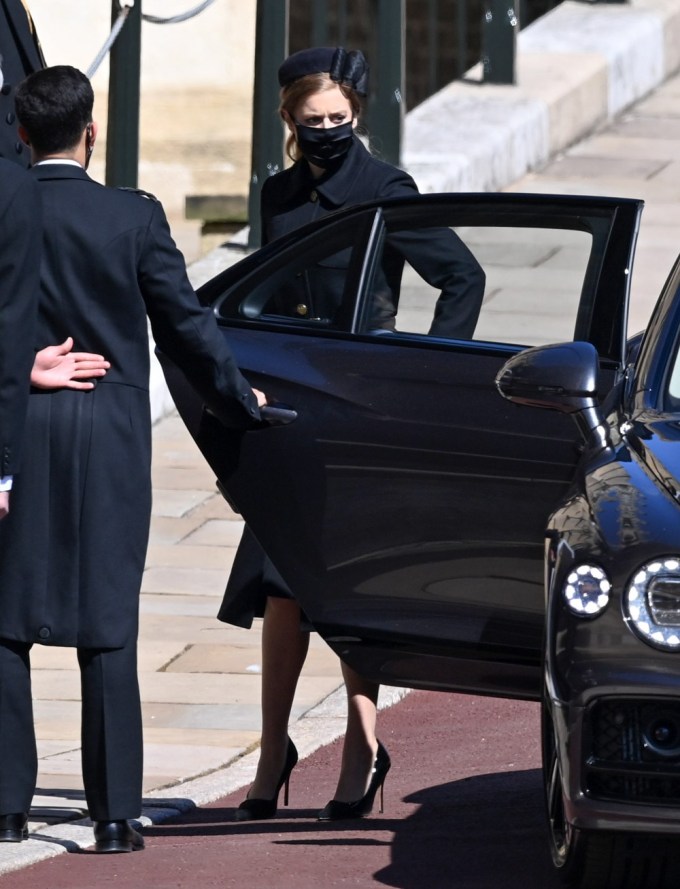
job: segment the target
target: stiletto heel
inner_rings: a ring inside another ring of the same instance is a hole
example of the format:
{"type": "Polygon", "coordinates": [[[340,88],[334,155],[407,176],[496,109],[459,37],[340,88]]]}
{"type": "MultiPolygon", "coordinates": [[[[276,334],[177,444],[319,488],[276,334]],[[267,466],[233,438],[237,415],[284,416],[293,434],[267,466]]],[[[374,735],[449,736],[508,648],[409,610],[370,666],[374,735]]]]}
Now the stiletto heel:
{"type": "Polygon", "coordinates": [[[318,821],[330,821],[365,817],[372,811],[376,794],[380,790],[380,814],[384,809],[384,799],[383,790],[386,777],[391,765],[390,757],[382,743],[378,740],[378,748],[368,788],[364,796],[358,800],[351,802],[344,802],[332,799],[318,814],[318,821]]]}
{"type": "Polygon", "coordinates": [[[278,799],[282,786],[284,790],[284,805],[288,807],[289,795],[289,785],[291,773],[298,761],[298,752],[292,740],[288,737],[288,744],[284,766],[276,787],[275,796],[271,799],[262,799],[246,798],[239,806],[234,814],[234,821],[262,820],[274,817],[278,806],[278,799]]]}

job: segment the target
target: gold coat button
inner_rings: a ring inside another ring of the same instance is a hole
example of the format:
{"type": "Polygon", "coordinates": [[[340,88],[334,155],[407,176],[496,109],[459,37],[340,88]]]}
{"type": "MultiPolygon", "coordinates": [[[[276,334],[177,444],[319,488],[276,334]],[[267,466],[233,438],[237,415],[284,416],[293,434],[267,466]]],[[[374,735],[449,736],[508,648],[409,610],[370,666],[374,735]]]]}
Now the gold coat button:
{"type": "Polygon", "coordinates": [[[308,309],[307,305],[301,303],[296,306],[296,313],[299,315],[304,316],[308,313],[308,309]]]}
{"type": "Polygon", "coordinates": [[[312,191],[310,195],[310,200],[315,203],[318,199],[318,194],[316,190],[312,190],[312,191]]]}

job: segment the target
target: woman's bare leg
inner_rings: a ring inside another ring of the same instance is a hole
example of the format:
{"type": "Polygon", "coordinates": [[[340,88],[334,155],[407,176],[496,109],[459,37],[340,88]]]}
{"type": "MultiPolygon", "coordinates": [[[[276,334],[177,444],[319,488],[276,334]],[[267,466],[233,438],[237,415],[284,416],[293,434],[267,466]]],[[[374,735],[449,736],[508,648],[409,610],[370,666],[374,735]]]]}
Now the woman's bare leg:
{"type": "Polygon", "coordinates": [[[262,633],[262,689],[261,693],[262,721],[261,751],[255,779],[247,796],[252,799],[272,799],[276,792],[276,787],[285,763],[288,735],[288,725],[298,679],[307,654],[309,643],[309,633],[300,629],[301,610],[294,599],[268,597],[265,610],[262,633]]]}
{"type": "Polygon", "coordinates": [[[341,663],[347,693],[348,707],[347,727],[343,749],[341,770],[334,799],[343,802],[351,802],[361,799],[367,791],[378,746],[376,736],[377,703],[380,684],[364,679],[345,663],[341,663]]]}

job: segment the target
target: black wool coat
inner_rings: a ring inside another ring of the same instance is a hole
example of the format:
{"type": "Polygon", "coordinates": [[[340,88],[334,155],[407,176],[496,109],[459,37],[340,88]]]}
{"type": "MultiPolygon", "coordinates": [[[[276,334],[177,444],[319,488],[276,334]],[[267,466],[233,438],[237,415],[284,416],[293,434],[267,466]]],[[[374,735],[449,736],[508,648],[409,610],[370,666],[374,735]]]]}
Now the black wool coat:
{"type": "Polygon", "coordinates": [[[32,168],[41,196],[44,230],[36,349],[74,337],[74,350],[101,353],[111,361],[111,368],[93,391],[35,391],[30,393],[23,469],[12,491],[10,515],[0,525],[0,638],[90,648],[119,648],[136,637],[139,594],[149,531],[151,500],[151,431],[148,383],[150,362],[147,317],[157,345],[175,361],[219,418],[236,429],[247,429],[259,416],[255,395],[239,371],[210,310],[201,306],[188,280],[183,257],[174,245],[161,204],[135,191],[107,188],[91,180],[81,167],[64,164],[46,164],[32,168]]]}
{"type": "Polygon", "coordinates": [[[24,173],[14,164],[0,159],[0,477],[14,475],[20,470],[21,445],[29,392],[29,378],[34,355],[33,347],[35,333],[38,299],[38,276],[41,244],[40,207],[37,186],[28,173],[24,173]]]}
{"type": "MultiPolygon", "coordinates": [[[[433,311],[429,335],[457,338],[471,338],[478,318],[484,293],[485,275],[477,260],[455,233],[444,227],[431,228],[395,233],[388,236],[383,261],[385,292],[384,301],[374,319],[376,327],[393,328],[404,258],[408,261],[423,279],[441,292],[433,311]]],[[[371,155],[355,135],[348,153],[340,165],[318,179],[313,178],[305,160],[264,181],[261,195],[261,208],[263,239],[265,243],[337,210],[370,200],[418,195],[417,185],[408,173],[371,155]]],[[[349,257],[340,254],[337,269],[327,264],[318,273],[324,277],[314,289],[324,304],[318,313],[332,316],[334,296],[338,300],[343,288],[349,257]]],[[[293,315],[301,295],[291,292],[275,310],[293,315]]]]}
{"type": "Polygon", "coordinates": [[[14,100],[14,94],[19,83],[30,74],[45,67],[45,63],[34,26],[32,28],[21,0],[0,0],[0,64],[4,79],[3,87],[0,91],[0,157],[17,162],[26,168],[30,161],[30,151],[18,137],[14,100]]]}

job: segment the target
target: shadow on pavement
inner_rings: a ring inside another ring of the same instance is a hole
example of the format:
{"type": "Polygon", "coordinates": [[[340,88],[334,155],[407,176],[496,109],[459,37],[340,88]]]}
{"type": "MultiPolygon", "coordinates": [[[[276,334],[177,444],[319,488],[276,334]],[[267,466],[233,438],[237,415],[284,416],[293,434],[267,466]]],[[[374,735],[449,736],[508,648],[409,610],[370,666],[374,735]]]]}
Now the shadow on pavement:
{"type": "Polygon", "coordinates": [[[421,885],[443,885],[442,878],[449,881],[447,885],[476,889],[499,887],[506,889],[549,888],[562,886],[550,860],[545,821],[541,770],[507,772],[473,777],[421,790],[405,798],[405,802],[417,803],[419,807],[415,814],[393,825],[392,863],[373,875],[373,879],[388,886],[404,889],[421,885]]]}
{"type": "Polygon", "coordinates": [[[550,861],[543,807],[542,777],[539,768],[470,777],[422,789],[404,798],[402,802],[418,808],[406,818],[377,817],[355,821],[321,824],[315,821],[316,809],[287,809],[284,818],[248,823],[233,822],[234,807],[200,808],[184,815],[182,821],[144,830],[145,838],[227,837],[258,842],[261,851],[269,846],[269,856],[276,856],[273,847],[323,848],[318,874],[332,874],[335,861],[373,847],[389,847],[389,864],[370,875],[373,882],[400,889],[459,887],[466,889],[489,889],[501,886],[505,889],[556,889],[561,885],[550,861]]]}

